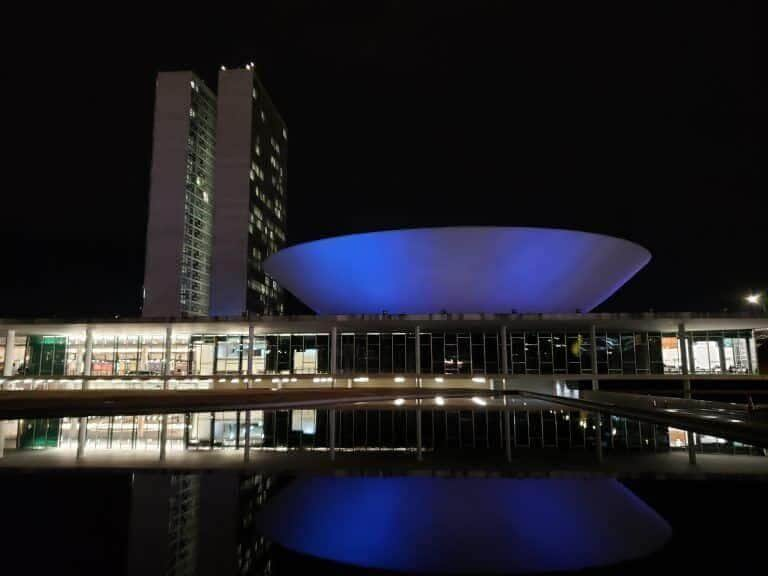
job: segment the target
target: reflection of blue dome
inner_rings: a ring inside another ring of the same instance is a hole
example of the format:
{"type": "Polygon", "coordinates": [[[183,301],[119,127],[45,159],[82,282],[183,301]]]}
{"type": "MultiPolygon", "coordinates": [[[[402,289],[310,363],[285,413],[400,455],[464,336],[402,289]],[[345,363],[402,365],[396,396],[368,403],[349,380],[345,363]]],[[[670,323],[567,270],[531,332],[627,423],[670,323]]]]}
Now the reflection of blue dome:
{"type": "Polygon", "coordinates": [[[569,313],[590,311],[610,296],[650,260],[650,253],[641,246],[619,238],[582,232],[541,228],[497,227],[451,227],[447,228],[411,229],[342,236],[301,244],[280,251],[265,261],[265,271],[319,314],[408,313],[437,313],[444,310],[451,313],[569,313]]]}
{"type": "Polygon", "coordinates": [[[660,549],[672,536],[669,524],[626,487],[613,478],[556,479],[369,477],[306,477],[295,480],[266,503],[254,521],[264,536],[293,551],[337,562],[376,569],[414,573],[524,573],[581,570],[644,557],[660,549]]]}

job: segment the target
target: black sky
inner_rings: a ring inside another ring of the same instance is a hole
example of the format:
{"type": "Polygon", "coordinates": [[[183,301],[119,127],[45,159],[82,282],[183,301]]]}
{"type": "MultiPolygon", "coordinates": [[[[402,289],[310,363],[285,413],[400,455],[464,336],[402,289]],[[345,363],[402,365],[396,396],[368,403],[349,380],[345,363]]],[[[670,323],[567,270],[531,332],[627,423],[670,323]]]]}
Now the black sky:
{"type": "Polygon", "coordinates": [[[754,77],[752,14],[748,4],[606,4],[598,8],[541,6],[536,12],[522,12],[516,3],[421,3],[409,2],[307,3],[253,2],[247,13],[234,10],[218,18],[188,4],[181,19],[129,12],[47,15],[44,23],[34,22],[12,70],[15,86],[10,124],[20,129],[11,172],[20,176],[5,185],[4,246],[12,237],[13,253],[0,286],[1,316],[136,316],[142,285],[155,75],[158,71],[193,68],[213,87],[219,65],[236,66],[253,61],[288,126],[288,235],[290,244],[349,232],[436,225],[523,225],[563,227],[618,235],[647,246],[655,256],[647,268],[599,309],[606,311],[738,311],[746,289],[767,288],[765,192],[759,188],[764,164],[753,151],[760,96],[754,77]]]}

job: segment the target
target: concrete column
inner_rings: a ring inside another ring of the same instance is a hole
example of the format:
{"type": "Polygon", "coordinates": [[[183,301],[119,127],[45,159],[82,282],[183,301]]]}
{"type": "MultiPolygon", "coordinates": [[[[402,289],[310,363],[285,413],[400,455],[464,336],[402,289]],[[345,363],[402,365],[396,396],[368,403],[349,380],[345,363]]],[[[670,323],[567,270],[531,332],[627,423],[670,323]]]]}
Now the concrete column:
{"type": "Polygon", "coordinates": [[[726,370],[725,356],[724,347],[724,340],[721,336],[718,341],[718,348],[720,367],[720,372],[725,374],[726,370]]]}
{"type": "Polygon", "coordinates": [[[748,340],[747,346],[748,368],[748,373],[756,374],[759,373],[758,364],[758,359],[757,352],[755,334],[753,329],[751,332],[751,336],[748,340]]]}
{"type": "Polygon", "coordinates": [[[78,438],[77,451],[77,459],[83,458],[85,451],[85,446],[87,438],[86,434],[87,430],[87,418],[82,416],[79,420],[78,438]]]}
{"type": "MultiPolygon", "coordinates": [[[[696,464],[696,457],[695,436],[693,432],[687,429],[686,433],[688,449],[689,464],[694,465],[696,464]]],[[[691,383],[690,379],[685,379],[683,382],[683,396],[686,400],[691,398],[691,383]]]]}
{"type": "Polygon", "coordinates": [[[329,442],[330,456],[332,461],[335,460],[336,455],[335,452],[335,437],[336,411],[334,407],[329,410],[329,442]]]}
{"type": "MultiPolygon", "coordinates": [[[[511,463],[512,457],[511,422],[508,404],[508,398],[505,392],[503,397],[505,448],[506,460],[511,463]]],[[[499,337],[501,345],[501,362],[502,384],[502,391],[507,392],[507,386],[508,363],[507,354],[507,330],[506,326],[502,326],[499,332],[499,337]]]]}
{"type": "Polygon", "coordinates": [[[251,379],[253,372],[254,346],[254,325],[249,323],[248,332],[248,338],[247,361],[246,365],[247,375],[246,387],[249,388],[251,379]]]}
{"type": "MultiPolygon", "coordinates": [[[[88,378],[91,374],[92,366],[93,342],[92,328],[88,326],[86,327],[84,359],[82,389],[84,392],[88,387],[88,378]]],[[[79,422],[77,452],[77,459],[81,459],[84,457],[87,438],[87,417],[80,417],[79,422]]]]}
{"type": "MultiPolygon", "coordinates": [[[[166,328],[165,338],[164,345],[165,343],[164,359],[162,371],[163,383],[163,390],[168,390],[168,379],[170,372],[170,361],[172,349],[172,339],[173,333],[172,326],[170,323],[166,328]]],[[[159,457],[162,462],[166,457],[167,432],[168,424],[168,414],[162,414],[161,418],[160,441],[159,439],[160,449],[160,453],[159,457]]]]}
{"type": "MultiPolygon", "coordinates": [[[[422,429],[421,425],[422,421],[422,399],[417,399],[416,424],[417,454],[417,460],[423,461],[422,429]]],[[[418,389],[422,388],[421,375],[421,368],[420,361],[421,357],[420,342],[420,326],[415,326],[415,361],[416,383],[418,389]]]]}
{"type": "MultiPolygon", "coordinates": [[[[250,388],[253,374],[254,340],[254,325],[249,323],[248,336],[247,365],[246,388],[250,388]]],[[[247,462],[250,456],[250,447],[251,441],[250,437],[251,417],[251,413],[250,409],[246,409],[245,416],[244,454],[244,460],[247,462]]]]}
{"type": "Polygon", "coordinates": [[[688,447],[689,463],[691,466],[695,466],[697,462],[696,455],[696,434],[690,431],[687,431],[687,439],[688,447]]]}
{"type": "Polygon", "coordinates": [[[507,334],[507,326],[502,326],[499,332],[499,336],[501,348],[501,369],[502,375],[508,374],[508,357],[507,334]]]}
{"type": "Polygon", "coordinates": [[[421,357],[420,344],[420,326],[415,326],[415,370],[417,377],[417,387],[420,387],[419,376],[421,372],[420,361],[421,357]]]}
{"type": "Polygon", "coordinates": [[[680,353],[681,371],[683,375],[688,375],[688,349],[686,344],[685,333],[685,328],[683,323],[680,323],[678,327],[678,342],[680,353]]]}
{"type": "MultiPolygon", "coordinates": [[[[6,332],[5,357],[3,371],[3,377],[9,377],[13,375],[13,364],[15,352],[15,330],[9,328],[6,332]]],[[[0,458],[2,458],[4,454],[5,434],[4,422],[0,419],[0,458]]],[[[5,387],[5,382],[0,385],[0,390],[5,387]]]]}
{"type": "Polygon", "coordinates": [[[504,399],[505,404],[504,411],[504,421],[505,443],[505,453],[507,461],[510,462],[512,461],[512,423],[511,419],[510,412],[506,405],[506,395],[504,399]]]}
{"type": "MultiPolygon", "coordinates": [[[[691,399],[691,380],[687,377],[689,373],[688,360],[688,351],[685,340],[685,326],[681,322],[678,327],[678,339],[681,352],[681,370],[684,377],[683,382],[683,398],[687,399],[691,399]]],[[[694,435],[689,429],[686,433],[688,448],[689,462],[692,466],[696,464],[696,457],[694,435]]]]}
{"type": "MultiPolygon", "coordinates": [[[[337,338],[338,334],[337,327],[333,325],[330,335],[331,342],[330,351],[331,356],[330,360],[331,386],[333,389],[335,386],[337,371],[337,338]]],[[[336,412],[335,408],[331,408],[329,411],[329,441],[330,457],[332,461],[335,460],[336,455],[335,450],[335,434],[336,412]]]]}
{"type": "Polygon", "coordinates": [[[688,340],[688,345],[689,355],[688,355],[690,367],[689,368],[689,374],[695,374],[696,372],[695,362],[694,345],[693,339],[691,336],[688,340]]]}
{"type": "MultiPolygon", "coordinates": [[[[689,372],[688,351],[688,346],[686,345],[684,324],[680,323],[678,329],[678,339],[680,351],[681,373],[682,371],[683,376],[688,376],[689,372]]],[[[684,390],[687,382],[690,390],[690,382],[688,378],[684,378],[684,390]]]]}
{"type": "Polygon", "coordinates": [[[149,363],[149,346],[145,342],[143,337],[140,337],[140,353],[138,370],[143,371],[147,371],[149,363]]]}
{"type": "Polygon", "coordinates": [[[9,377],[13,375],[13,365],[15,353],[15,343],[16,331],[13,329],[8,329],[6,333],[5,356],[3,372],[3,377],[9,377]]]}
{"type": "MultiPolygon", "coordinates": [[[[598,376],[598,360],[597,349],[596,332],[596,328],[593,324],[590,328],[590,348],[592,368],[592,372],[593,376],[598,376]]],[[[595,377],[593,377],[592,384],[592,390],[599,390],[599,380],[595,377]]]]}
{"type": "Polygon", "coordinates": [[[166,458],[167,430],[168,426],[168,414],[162,414],[161,418],[160,441],[159,439],[160,448],[160,452],[159,459],[163,462],[166,458]]]}
{"type": "MultiPolygon", "coordinates": [[[[593,375],[592,384],[592,389],[596,391],[599,390],[599,381],[597,377],[598,373],[598,366],[596,332],[596,328],[593,324],[590,328],[590,348],[592,364],[592,371],[593,375]]],[[[603,458],[602,439],[602,418],[600,412],[597,412],[596,433],[597,431],[596,452],[598,462],[602,462],[603,458]]]]}
{"type": "Polygon", "coordinates": [[[418,406],[416,414],[416,425],[417,447],[417,460],[422,462],[423,458],[422,437],[422,413],[421,404],[422,400],[420,398],[418,401],[418,406]]]}
{"type": "Polygon", "coordinates": [[[331,330],[330,337],[331,341],[330,346],[330,371],[332,379],[332,388],[335,383],[335,378],[337,374],[337,327],[333,326],[331,330]]]}
{"type": "Polygon", "coordinates": [[[92,330],[90,326],[86,327],[85,345],[83,371],[83,376],[90,376],[92,372],[93,339],[92,330]]]}
{"type": "Polygon", "coordinates": [[[170,374],[171,371],[170,366],[172,350],[172,343],[173,331],[172,326],[170,323],[166,328],[164,343],[164,359],[162,373],[164,381],[164,388],[166,388],[165,381],[170,374]]]}

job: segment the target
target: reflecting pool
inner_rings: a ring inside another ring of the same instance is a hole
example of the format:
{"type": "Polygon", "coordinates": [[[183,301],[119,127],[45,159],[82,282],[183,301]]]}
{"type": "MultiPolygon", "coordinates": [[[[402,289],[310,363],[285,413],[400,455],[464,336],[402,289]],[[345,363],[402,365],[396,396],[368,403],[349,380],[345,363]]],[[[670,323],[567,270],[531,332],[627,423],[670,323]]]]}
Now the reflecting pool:
{"type": "Polygon", "coordinates": [[[386,470],[345,470],[344,475],[271,474],[233,469],[188,472],[179,470],[85,469],[0,469],[0,487],[5,495],[0,533],[3,568],[19,568],[24,574],[229,575],[283,576],[288,575],[379,576],[429,571],[435,574],[548,572],[552,574],[627,575],[679,573],[763,574],[764,533],[753,521],[768,516],[768,477],[762,475],[624,479],[620,481],[604,476],[520,478],[493,476],[473,477],[469,471],[444,478],[437,469],[428,476],[387,475],[386,470]]]}

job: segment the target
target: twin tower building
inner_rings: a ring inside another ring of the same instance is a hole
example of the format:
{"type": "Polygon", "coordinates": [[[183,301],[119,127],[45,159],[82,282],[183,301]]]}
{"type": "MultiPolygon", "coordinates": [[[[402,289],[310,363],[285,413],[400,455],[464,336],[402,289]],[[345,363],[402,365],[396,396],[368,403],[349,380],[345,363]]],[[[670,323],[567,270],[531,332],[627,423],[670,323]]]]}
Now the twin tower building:
{"type": "Polygon", "coordinates": [[[157,76],[144,287],[143,316],[149,318],[174,318],[218,316],[239,317],[249,314],[280,314],[284,311],[282,289],[263,270],[264,259],[284,246],[286,238],[287,131],[284,123],[251,65],[240,68],[219,70],[217,95],[191,71],[163,72],[157,76]]]}

